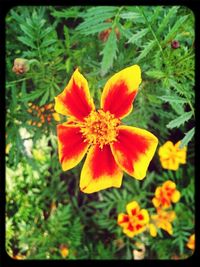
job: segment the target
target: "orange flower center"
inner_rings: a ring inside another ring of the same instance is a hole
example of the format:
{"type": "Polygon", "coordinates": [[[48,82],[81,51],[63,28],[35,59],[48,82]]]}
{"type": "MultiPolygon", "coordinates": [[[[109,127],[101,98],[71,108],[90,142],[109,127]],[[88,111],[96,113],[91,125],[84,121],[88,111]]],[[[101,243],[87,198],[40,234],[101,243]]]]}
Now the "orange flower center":
{"type": "Polygon", "coordinates": [[[90,116],[86,117],[84,122],[81,126],[81,132],[83,136],[87,142],[92,145],[99,145],[100,148],[103,148],[104,145],[109,144],[117,140],[116,138],[118,134],[117,127],[119,125],[120,121],[119,119],[115,118],[115,116],[108,111],[99,110],[97,111],[93,111],[88,115],[90,116]]]}

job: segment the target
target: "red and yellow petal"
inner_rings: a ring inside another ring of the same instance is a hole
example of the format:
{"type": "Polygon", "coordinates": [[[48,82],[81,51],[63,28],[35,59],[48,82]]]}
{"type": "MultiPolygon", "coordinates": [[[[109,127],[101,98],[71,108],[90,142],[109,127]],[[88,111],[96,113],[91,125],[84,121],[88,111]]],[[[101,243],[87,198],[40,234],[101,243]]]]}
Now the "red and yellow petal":
{"type": "Polygon", "coordinates": [[[80,131],[80,128],[67,123],[57,125],[58,147],[59,160],[61,164],[64,171],[68,170],[76,166],[82,159],[87,151],[89,145],[86,141],[85,143],[84,140],[80,131]]]}
{"type": "Polygon", "coordinates": [[[130,67],[128,67],[117,73],[109,79],[105,85],[102,95],[101,100],[101,107],[104,111],[108,111],[113,114],[114,114],[116,118],[122,118],[126,116],[131,112],[132,108],[132,104],[136,96],[138,89],[139,85],[141,82],[141,71],[139,66],[138,65],[134,65],[130,67]]]}
{"type": "Polygon", "coordinates": [[[177,190],[175,190],[171,197],[172,202],[175,203],[179,201],[181,196],[180,192],[177,190]]]}
{"type": "Polygon", "coordinates": [[[74,117],[77,119],[82,121],[84,118],[88,116],[91,111],[95,109],[93,101],[90,95],[90,94],[87,81],[80,72],[79,72],[77,68],[76,70],[73,74],[68,84],[62,93],[55,97],[55,111],[61,114],[74,117]]]}
{"type": "Polygon", "coordinates": [[[118,225],[120,225],[122,227],[127,227],[129,223],[129,216],[127,214],[121,213],[118,215],[118,221],[117,219],[118,225]]]}
{"type": "Polygon", "coordinates": [[[146,176],[147,169],[152,158],[154,154],[158,143],[158,139],[151,133],[145,130],[133,127],[125,126],[118,126],[118,132],[117,141],[111,144],[111,149],[114,157],[116,161],[120,168],[135,178],[141,180],[146,176]]]}
{"type": "Polygon", "coordinates": [[[102,149],[97,145],[91,147],[89,151],[81,173],[80,184],[80,188],[82,192],[87,193],[91,193],[95,192],[111,187],[120,187],[121,185],[123,173],[118,166],[115,161],[113,156],[109,145],[105,145],[102,149]]]}
{"type": "Polygon", "coordinates": [[[138,213],[140,209],[140,208],[137,202],[135,201],[131,201],[133,202],[128,203],[126,207],[127,212],[129,216],[136,216],[138,213]]]}
{"type": "Polygon", "coordinates": [[[147,210],[145,209],[141,209],[140,212],[137,217],[138,217],[138,221],[139,220],[141,224],[148,224],[149,222],[149,214],[147,210]]]}

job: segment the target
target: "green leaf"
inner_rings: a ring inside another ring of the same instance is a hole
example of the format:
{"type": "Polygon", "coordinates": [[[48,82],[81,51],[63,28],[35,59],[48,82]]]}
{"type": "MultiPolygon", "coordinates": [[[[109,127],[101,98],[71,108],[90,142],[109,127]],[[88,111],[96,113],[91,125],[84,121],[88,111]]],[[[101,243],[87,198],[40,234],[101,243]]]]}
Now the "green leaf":
{"type": "Polygon", "coordinates": [[[169,96],[165,95],[163,96],[159,96],[157,97],[165,102],[176,103],[183,103],[181,104],[187,103],[187,100],[183,98],[176,96],[169,96]]]}
{"type": "MultiPolygon", "coordinates": [[[[99,23],[92,26],[85,28],[87,29],[83,29],[79,32],[82,34],[87,35],[85,36],[92,34],[98,33],[102,31],[111,27],[112,27],[112,23],[103,23],[99,24],[99,23]]],[[[79,27],[75,28],[78,29],[78,28],[79,27]]]]}
{"type": "Polygon", "coordinates": [[[24,25],[20,24],[20,27],[24,33],[32,39],[33,39],[34,35],[33,37],[34,33],[31,28],[31,27],[26,26],[28,25],[24,25]]]}
{"type": "Polygon", "coordinates": [[[181,26],[184,30],[184,24],[188,17],[188,15],[184,16],[181,16],[180,19],[178,19],[174,25],[170,30],[168,34],[166,36],[164,40],[164,44],[165,43],[169,42],[172,38],[174,38],[177,33],[180,27],[181,29],[181,26]]]}
{"type": "Polygon", "coordinates": [[[47,88],[46,91],[39,103],[40,106],[44,105],[44,103],[45,105],[49,96],[49,91],[47,88]]]}
{"type": "Polygon", "coordinates": [[[31,100],[32,101],[37,98],[43,94],[44,94],[44,91],[40,90],[36,90],[38,91],[34,91],[28,94],[21,98],[21,101],[23,102],[26,101],[24,102],[31,100]]]}
{"type": "Polygon", "coordinates": [[[117,40],[116,35],[113,29],[110,34],[103,50],[103,51],[100,53],[104,55],[103,56],[101,64],[101,75],[104,76],[112,66],[118,50],[117,45],[117,40]]]}
{"type": "Polygon", "coordinates": [[[44,40],[42,43],[40,47],[43,48],[44,48],[53,44],[57,42],[57,40],[55,39],[46,39],[48,40],[44,40]]]}
{"type": "Polygon", "coordinates": [[[136,60],[137,62],[141,60],[142,59],[147,56],[154,47],[156,45],[156,41],[155,40],[151,40],[143,46],[143,50],[141,50],[140,54],[136,60]]]}
{"type": "Polygon", "coordinates": [[[135,12],[125,12],[119,15],[122,19],[138,20],[136,19],[141,18],[141,15],[139,13],[135,12]]]}
{"type": "Polygon", "coordinates": [[[32,40],[29,38],[24,36],[20,36],[19,38],[18,36],[18,40],[22,42],[24,44],[34,49],[36,49],[36,47],[32,40]]]}
{"type": "Polygon", "coordinates": [[[137,31],[135,34],[134,33],[128,41],[128,43],[130,43],[138,45],[138,43],[142,37],[143,37],[147,34],[149,30],[148,28],[144,28],[144,29],[137,31]]]}
{"type": "Polygon", "coordinates": [[[182,148],[188,145],[189,141],[190,142],[194,135],[195,131],[195,127],[194,127],[186,133],[185,136],[181,141],[181,143],[179,147],[182,148]]]}
{"type": "Polygon", "coordinates": [[[183,124],[187,121],[192,117],[193,113],[191,110],[190,112],[186,112],[182,115],[175,119],[171,121],[166,125],[168,129],[169,128],[172,129],[178,127],[183,124]]]}
{"type": "Polygon", "coordinates": [[[176,14],[178,9],[180,8],[176,6],[173,6],[173,7],[169,9],[169,11],[164,17],[161,23],[158,28],[157,32],[156,33],[157,37],[160,33],[163,33],[163,30],[170,25],[169,24],[169,23],[171,19],[173,19],[176,14]]]}
{"type": "Polygon", "coordinates": [[[88,9],[86,13],[85,11],[82,16],[83,17],[89,17],[94,16],[94,17],[100,14],[102,15],[108,12],[112,12],[115,13],[118,8],[117,6],[100,6],[98,7],[93,7],[88,9]]]}
{"type": "Polygon", "coordinates": [[[147,71],[146,74],[150,77],[156,79],[160,79],[165,77],[167,75],[165,73],[159,70],[149,70],[151,71],[147,71]]]}

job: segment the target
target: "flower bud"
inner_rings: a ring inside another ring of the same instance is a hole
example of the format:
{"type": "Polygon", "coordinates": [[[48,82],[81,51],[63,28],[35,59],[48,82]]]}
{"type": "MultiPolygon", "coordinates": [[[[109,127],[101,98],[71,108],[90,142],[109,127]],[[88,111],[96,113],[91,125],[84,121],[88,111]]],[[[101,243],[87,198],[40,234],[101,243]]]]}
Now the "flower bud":
{"type": "Polygon", "coordinates": [[[68,256],[69,252],[69,250],[67,246],[63,244],[61,244],[60,247],[60,253],[63,258],[66,258],[68,256]]]}
{"type": "Polygon", "coordinates": [[[180,45],[178,41],[177,40],[173,40],[171,43],[171,48],[176,49],[180,47],[180,45]]]}
{"type": "Polygon", "coordinates": [[[12,71],[16,73],[17,75],[19,74],[23,74],[29,71],[30,67],[29,64],[29,60],[21,58],[16,58],[14,61],[14,65],[12,69],[12,71]]]}

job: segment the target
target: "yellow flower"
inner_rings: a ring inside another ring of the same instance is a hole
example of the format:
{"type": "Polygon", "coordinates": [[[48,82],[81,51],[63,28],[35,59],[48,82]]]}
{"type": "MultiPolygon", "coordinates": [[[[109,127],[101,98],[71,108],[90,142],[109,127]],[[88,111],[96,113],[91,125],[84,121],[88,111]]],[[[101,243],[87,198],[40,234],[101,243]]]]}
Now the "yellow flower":
{"type": "Polygon", "coordinates": [[[69,252],[69,250],[67,246],[62,244],[60,246],[60,253],[63,258],[66,258],[68,256],[69,252]]]}
{"type": "Polygon", "coordinates": [[[149,224],[149,229],[150,233],[154,238],[157,234],[157,228],[160,228],[167,232],[171,235],[173,234],[173,230],[171,222],[176,218],[176,215],[174,211],[168,211],[160,209],[158,209],[156,214],[151,215],[151,218],[152,222],[153,223],[149,224]]]}
{"type": "Polygon", "coordinates": [[[161,164],[164,169],[173,170],[178,170],[179,166],[179,164],[185,164],[186,162],[186,153],[187,149],[188,148],[184,147],[181,149],[179,148],[180,142],[180,141],[178,142],[174,145],[171,141],[167,141],[164,145],[160,147],[158,153],[160,158],[161,164]]]}
{"type": "Polygon", "coordinates": [[[195,248],[195,234],[192,234],[189,238],[187,245],[188,248],[192,250],[196,249],[195,248]]]}
{"type": "Polygon", "coordinates": [[[149,222],[149,215],[147,210],[145,209],[141,209],[136,201],[134,201],[128,204],[127,203],[126,209],[128,214],[126,214],[120,213],[118,216],[118,225],[122,227],[123,228],[123,232],[129,237],[131,238],[140,233],[146,230],[146,228],[149,222]]]}
{"type": "Polygon", "coordinates": [[[160,207],[164,208],[168,208],[171,206],[171,202],[175,203],[179,201],[181,195],[179,191],[176,188],[176,184],[173,182],[169,180],[168,180],[162,184],[162,186],[157,187],[155,192],[155,196],[152,200],[153,203],[156,208],[160,207]]]}

